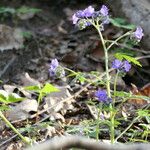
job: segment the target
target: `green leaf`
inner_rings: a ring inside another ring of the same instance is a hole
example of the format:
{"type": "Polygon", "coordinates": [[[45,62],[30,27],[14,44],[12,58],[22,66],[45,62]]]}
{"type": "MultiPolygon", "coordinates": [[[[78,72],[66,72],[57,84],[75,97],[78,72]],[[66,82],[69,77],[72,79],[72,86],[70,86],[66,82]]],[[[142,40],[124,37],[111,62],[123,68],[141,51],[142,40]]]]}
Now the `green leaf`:
{"type": "Polygon", "coordinates": [[[5,105],[1,105],[0,107],[0,111],[5,111],[10,109],[11,108],[5,105]]]}
{"type": "Polygon", "coordinates": [[[41,88],[40,89],[40,85],[35,85],[33,86],[28,86],[24,87],[25,90],[34,91],[38,92],[41,88]]]}
{"type": "Polygon", "coordinates": [[[41,9],[34,8],[26,7],[28,6],[24,6],[20,7],[18,10],[17,8],[17,13],[25,14],[28,13],[36,13],[41,12],[41,9]]]}
{"type": "Polygon", "coordinates": [[[124,53],[116,53],[115,56],[117,59],[122,60],[124,59],[128,61],[133,63],[134,64],[139,66],[142,67],[141,63],[135,58],[128,55],[124,53]]]}
{"type": "Polygon", "coordinates": [[[24,98],[21,97],[15,93],[8,94],[6,91],[2,90],[0,90],[0,102],[4,103],[5,104],[14,103],[15,102],[22,101],[24,98]]]}
{"type": "Polygon", "coordinates": [[[138,110],[138,112],[137,112],[139,116],[143,117],[150,116],[150,110],[138,110]]]}
{"type": "Polygon", "coordinates": [[[131,97],[131,93],[129,93],[121,91],[116,91],[115,94],[115,96],[121,97],[125,97],[123,98],[127,97],[131,97]]]}
{"type": "Polygon", "coordinates": [[[47,94],[53,92],[58,92],[60,90],[52,85],[53,84],[46,83],[42,89],[41,90],[42,93],[47,94]]]}
{"type": "Polygon", "coordinates": [[[131,30],[135,28],[135,25],[131,24],[128,24],[125,19],[121,18],[111,18],[110,21],[114,26],[122,28],[131,30]]]}
{"type": "Polygon", "coordinates": [[[13,103],[18,102],[23,100],[25,99],[19,96],[19,95],[15,93],[11,93],[11,95],[10,93],[7,99],[7,103],[13,103]]]}
{"type": "Polygon", "coordinates": [[[6,91],[2,90],[0,90],[0,102],[7,104],[5,103],[7,103],[8,93],[6,91]]]}
{"type": "Polygon", "coordinates": [[[0,13],[7,13],[14,14],[15,13],[15,9],[14,8],[6,7],[0,7],[0,13]]]}

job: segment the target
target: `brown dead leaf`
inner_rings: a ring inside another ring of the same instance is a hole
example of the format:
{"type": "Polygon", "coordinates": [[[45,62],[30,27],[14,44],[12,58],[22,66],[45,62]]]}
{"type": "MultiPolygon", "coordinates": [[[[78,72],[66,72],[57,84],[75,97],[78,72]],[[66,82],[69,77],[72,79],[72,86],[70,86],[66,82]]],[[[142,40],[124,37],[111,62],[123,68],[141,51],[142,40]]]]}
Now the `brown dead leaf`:
{"type": "Polygon", "coordinates": [[[40,82],[30,77],[28,73],[27,74],[26,72],[24,76],[21,76],[21,79],[23,86],[29,86],[40,85],[40,82]]]}
{"type": "Polygon", "coordinates": [[[62,61],[69,64],[73,64],[77,63],[78,59],[78,55],[77,52],[73,51],[69,53],[68,53],[63,56],[62,61]]]}
{"type": "Polygon", "coordinates": [[[56,129],[55,128],[51,126],[47,126],[46,129],[45,138],[48,139],[46,138],[51,137],[56,133],[56,129]]]}
{"type": "Polygon", "coordinates": [[[12,109],[5,112],[6,117],[11,121],[25,120],[25,119],[29,118],[30,114],[28,113],[32,111],[36,112],[38,108],[38,104],[36,100],[33,99],[29,100],[31,99],[27,99],[25,100],[13,107],[12,108],[12,109]]]}
{"type": "Polygon", "coordinates": [[[23,45],[23,36],[20,29],[14,28],[12,28],[8,26],[0,24],[0,51],[2,51],[15,48],[16,49],[18,49],[22,47],[23,45]]]}
{"type": "Polygon", "coordinates": [[[23,143],[19,141],[17,143],[15,142],[11,143],[6,149],[7,150],[21,150],[23,146],[23,143]]]}
{"type": "Polygon", "coordinates": [[[15,88],[16,90],[16,86],[10,85],[5,84],[3,87],[5,91],[9,93],[13,93],[14,91],[15,88]]]}
{"type": "Polygon", "coordinates": [[[64,115],[67,111],[68,110],[72,109],[73,107],[72,102],[75,100],[73,99],[66,102],[60,102],[69,97],[71,97],[71,95],[66,86],[63,86],[59,87],[61,86],[57,87],[60,91],[59,92],[55,92],[51,93],[47,96],[46,95],[45,101],[46,99],[46,105],[44,106],[45,110],[46,108],[54,106],[52,109],[48,110],[49,115],[50,113],[50,118],[55,119],[62,119],[60,120],[64,121],[64,119],[62,115],[64,115]],[[57,112],[61,112],[61,114],[60,114],[57,112]]]}
{"type": "MultiPolygon", "coordinates": [[[[143,87],[140,89],[137,88],[136,85],[132,84],[132,87],[131,92],[135,95],[141,96],[145,96],[150,97],[150,83],[147,84],[143,87]]],[[[129,99],[128,102],[134,105],[139,106],[143,106],[148,103],[148,101],[141,99],[129,99]]]]}

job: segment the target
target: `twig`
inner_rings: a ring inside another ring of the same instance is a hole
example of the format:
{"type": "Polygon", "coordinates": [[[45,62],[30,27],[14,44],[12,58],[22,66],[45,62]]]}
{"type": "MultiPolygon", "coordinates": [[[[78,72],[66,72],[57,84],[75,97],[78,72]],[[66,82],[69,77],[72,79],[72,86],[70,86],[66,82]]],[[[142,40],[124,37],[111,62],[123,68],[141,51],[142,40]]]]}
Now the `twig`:
{"type": "Polygon", "coordinates": [[[16,55],[13,55],[13,57],[11,59],[6,65],[2,71],[0,71],[0,78],[4,75],[7,70],[12,64],[15,60],[16,59],[16,55]]]}
{"type": "Polygon", "coordinates": [[[124,144],[113,144],[115,145],[110,144],[106,144],[102,142],[96,142],[95,140],[91,139],[84,138],[79,136],[69,136],[67,137],[57,137],[47,141],[41,144],[35,145],[32,147],[25,149],[26,150],[61,150],[59,149],[64,150],[71,148],[77,148],[89,150],[149,150],[150,146],[150,144],[128,144],[130,145],[124,144]]]}

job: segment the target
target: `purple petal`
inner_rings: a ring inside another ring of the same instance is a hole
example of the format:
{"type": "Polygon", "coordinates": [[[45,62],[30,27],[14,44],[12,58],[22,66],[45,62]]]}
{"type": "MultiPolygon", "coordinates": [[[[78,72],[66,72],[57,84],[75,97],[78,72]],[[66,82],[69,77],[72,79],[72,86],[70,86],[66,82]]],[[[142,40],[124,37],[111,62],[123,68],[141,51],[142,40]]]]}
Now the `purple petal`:
{"type": "Polygon", "coordinates": [[[94,9],[92,6],[90,6],[84,10],[84,13],[85,17],[91,17],[94,13],[95,10],[94,9]]]}
{"type": "Polygon", "coordinates": [[[140,41],[144,35],[143,33],[143,29],[141,27],[137,27],[135,32],[133,34],[136,39],[140,41]]]}
{"type": "Polygon", "coordinates": [[[75,13],[72,17],[73,23],[73,24],[77,24],[77,23],[79,19],[76,15],[75,13]]]}
{"type": "Polygon", "coordinates": [[[108,11],[110,10],[106,7],[108,6],[102,5],[101,10],[100,8],[100,13],[104,16],[108,16],[108,11]]]}
{"type": "Polygon", "coordinates": [[[51,62],[50,66],[49,71],[50,76],[54,76],[56,74],[56,70],[59,65],[59,63],[57,59],[53,59],[51,62]]]}
{"type": "Polygon", "coordinates": [[[127,73],[131,68],[131,64],[127,61],[123,61],[123,67],[127,73]]]}
{"type": "Polygon", "coordinates": [[[122,62],[120,60],[116,59],[112,62],[112,68],[116,69],[120,69],[122,65],[122,62]]]}
{"type": "Polygon", "coordinates": [[[106,90],[99,90],[95,92],[95,96],[97,97],[100,102],[106,102],[108,98],[106,90]]]}
{"type": "Polygon", "coordinates": [[[80,18],[84,18],[85,16],[84,10],[80,10],[76,12],[76,17],[80,18]]]}

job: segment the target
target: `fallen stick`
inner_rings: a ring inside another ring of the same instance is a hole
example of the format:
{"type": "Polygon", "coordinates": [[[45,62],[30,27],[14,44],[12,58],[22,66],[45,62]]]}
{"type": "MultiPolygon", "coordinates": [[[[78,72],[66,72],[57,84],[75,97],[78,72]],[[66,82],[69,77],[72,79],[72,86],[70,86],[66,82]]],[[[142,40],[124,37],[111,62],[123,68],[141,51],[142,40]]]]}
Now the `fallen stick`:
{"type": "Polygon", "coordinates": [[[111,145],[113,144],[107,144],[102,142],[98,142],[93,139],[89,139],[77,136],[69,136],[65,137],[56,137],[51,140],[49,140],[41,144],[34,145],[31,147],[24,150],[66,150],[70,148],[76,148],[90,150],[150,150],[150,144],[143,144],[145,143],[139,144],[141,143],[135,144],[117,144],[111,145]]]}

